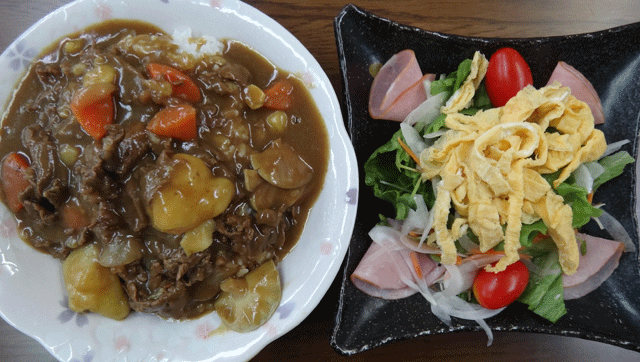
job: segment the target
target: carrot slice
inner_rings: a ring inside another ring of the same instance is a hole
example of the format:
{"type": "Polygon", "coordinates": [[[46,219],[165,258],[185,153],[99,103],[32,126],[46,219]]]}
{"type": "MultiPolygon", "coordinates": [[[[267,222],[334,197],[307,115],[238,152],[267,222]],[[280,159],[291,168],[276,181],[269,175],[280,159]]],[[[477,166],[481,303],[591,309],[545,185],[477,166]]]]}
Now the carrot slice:
{"type": "Polygon", "coordinates": [[[172,95],[176,97],[191,103],[198,103],[203,99],[199,88],[193,80],[189,76],[174,68],[169,66],[156,63],[149,63],[146,67],[147,71],[152,79],[160,79],[162,78],[167,81],[172,85],[172,95]]]}
{"type": "Polygon", "coordinates": [[[25,170],[30,166],[29,161],[25,155],[14,152],[7,155],[3,160],[1,174],[2,185],[4,192],[5,200],[10,210],[15,213],[21,210],[23,206],[19,199],[20,194],[28,188],[29,182],[25,175],[25,170]]]}
{"type": "Polygon", "coordinates": [[[72,202],[68,202],[62,206],[60,211],[62,224],[67,228],[78,230],[89,225],[89,221],[87,216],[84,211],[80,206],[72,202]]]}
{"type": "Polygon", "coordinates": [[[289,80],[284,79],[276,82],[264,91],[266,97],[264,105],[267,108],[279,110],[286,110],[292,107],[293,103],[293,85],[289,80]]]}
{"type": "Polygon", "coordinates": [[[185,141],[192,140],[197,137],[196,110],[191,105],[185,104],[180,104],[175,106],[170,106],[157,112],[147,125],[148,130],[160,136],[166,136],[185,141]]]}
{"type": "Polygon", "coordinates": [[[419,261],[418,261],[416,252],[412,252],[414,251],[410,252],[410,257],[415,271],[418,278],[421,279],[423,278],[423,275],[421,267],[419,261]]]}
{"type": "Polygon", "coordinates": [[[536,243],[546,239],[549,238],[549,235],[538,232],[534,237],[532,240],[532,243],[536,243]]]}
{"type": "Polygon", "coordinates": [[[419,165],[420,165],[420,161],[418,156],[402,141],[400,137],[398,137],[397,140],[400,145],[415,162],[419,165]]]}
{"type": "Polygon", "coordinates": [[[108,83],[96,83],[80,89],[74,95],[71,101],[70,106],[72,112],[80,124],[84,131],[95,139],[100,139],[107,134],[106,126],[113,123],[115,116],[115,110],[114,101],[112,95],[116,89],[115,85],[108,83]]]}

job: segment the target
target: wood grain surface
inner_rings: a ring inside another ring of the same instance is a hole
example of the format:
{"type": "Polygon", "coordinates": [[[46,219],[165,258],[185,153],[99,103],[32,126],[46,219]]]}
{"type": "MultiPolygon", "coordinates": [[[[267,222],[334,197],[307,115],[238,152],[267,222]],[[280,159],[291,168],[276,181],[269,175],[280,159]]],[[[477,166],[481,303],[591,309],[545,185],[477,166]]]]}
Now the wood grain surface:
{"type": "MultiPolygon", "coordinates": [[[[330,338],[338,295],[338,279],[319,305],[306,320],[288,334],[273,342],[255,357],[253,361],[371,361],[383,360],[404,361],[539,361],[546,360],[573,361],[640,361],[640,353],[596,342],[574,338],[524,333],[495,332],[495,343],[490,347],[486,347],[486,336],[482,333],[461,333],[423,337],[396,343],[349,357],[339,355],[330,347],[330,338]]],[[[447,33],[488,37],[527,37],[565,35],[595,31],[640,21],[640,0],[602,0],[594,3],[581,0],[451,0],[360,0],[352,3],[373,13],[405,24],[447,33]]],[[[327,73],[339,97],[342,93],[333,26],[333,20],[347,2],[335,0],[302,1],[290,0],[271,0],[267,1],[245,1],[283,25],[307,47],[327,73]]],[[[68,2],[64,0],[0,0],[0,51],[4,51],[17,36],[49,12],[68,2]]],[[[0,361],[21,362],[56,361],[37,341],[21,333],[0,318],[0,361]]]]}

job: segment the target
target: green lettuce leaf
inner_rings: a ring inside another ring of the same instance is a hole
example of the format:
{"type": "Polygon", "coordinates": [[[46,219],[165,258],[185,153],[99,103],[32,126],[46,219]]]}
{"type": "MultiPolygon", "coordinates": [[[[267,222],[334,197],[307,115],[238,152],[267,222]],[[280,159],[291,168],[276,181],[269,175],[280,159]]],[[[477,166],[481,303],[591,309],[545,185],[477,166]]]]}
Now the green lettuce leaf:
{"type": "Polygon", "coordinates": [[[467,78],[471,71],[472,59],[466,59],[460,63],[457,70],[455,74],[454,92],[460,88],[467,78]]]}
{"type": "Polygon", "coordinates": [[[445,126],[445,122],[446,116],[445,114],[440,114],[436,119],[425,128],[424,132],[425,134],[432,133],[433,133],[439,130],[443,127],[445,126]]]}
{"type": "MultiPolygon", "coordinates": [[[[446,99],[450,98],[461,86],[469,75],[471,71],[472,59],[467,59],[460,63],[456,71],[452,72],[445,79],[436,80],[431,83],[431,94],[434,95],[444,92],[447,94],[446,99]]],[[[470,107],[463,109],[460,113],[468,115],[473,115],[480,110],[485,110],[492,107],[483,82],[475,93],[470,107]]],[[[436,132],[445,126],[446,114],[441,114],[423,130],[424,134],[436,132]]]]}
{"type": "Polygon", "coordinates": [[[605,157],[598,161],[604,168],[606,170],[594,180],[593,191],[594,193],[598,187],[599,187],[606,182],[622,174],[623,170],[626,165],[634,162],[633,156],[632,158],[627,151],[620,151],[612,155],[605,157]]]}
{"type": "Polygon", "coordinates": [[[520,235],[520,242],[521,246],[525,247],[525,248],[533,246],[533,240],[538,233],[546,234],[548,229],[542,220],[539,220],[531,224],[522,224],[520,235]]]}
{"type": "Polygon", "coordinates": [[[456,71],[453,72],[443,79],[433,81],[431,84],[431,94],[434,95],[444,92],[448,93],[446,98],[452,97],[450,96],[462,85],[470,73],[471,69],[472,59],[466,59],[460,63],[456,71]]]}
{"type": "Polygon", "coordinates": [[[473,107],[477,109],[488,109],[492,108],[492,106],[484,83],[484,81],[476,91],[473,100],[473,107]]]}
{"type": "Polygon", "coordinates": [[[531,245],[520,250],[521,253],[530,255],[534,258],[540,257],[545,255],[557,249],[557,247],[555,243],[551,237],[546,237],[548,238],[543,239],[531,244],[531,245]]]}
{"type": "MultiPolygon", "coordinates": [[[[557,187],[554,191],[557,194],[563,197],[565,203],[571,206],[573,211],[573,217],[572,224],[573,228],[580,228],[590,221],[592,217],[597,217],[602,214],[602,210],[594,207],[588,200],[588,193],[586,189],[576,184],[574,176],[570,176],[557,187]]],[[[551,174],[542,175],[551,184],[558,178],[560,171],[551,174]]]]}
{"type": "Polygon", "coordinates": [[[563,197],[565,203],[571,205],[573,212],[573,220],[572,224],[573,228],[580,228],[589,222],[592,217],[598,217],[602,214],[602,210],[594,207],[587,199],[588,195],[587,190],[583,187],[565,182],[562,182],[555,191],[558,194],[563,197]]]}
{"type": "Polygon", "coordinates": [[[530,310],[544,318],[554,323],[562,316],[566,313],[563,295],[562,272],[558,259],[558,253],[556,248],[553,251],[533,259],[533,263],[539,267],[539,274],[531,272],[529,282],[525,290],[518,300],[528,306],[530,310]]]}
{"type": "Polygon", "coordinates": [[[420,181],[421,174],[416,169],[416,164],[400,145],[398,136],[404,141],[401,130],[398,130],[387,143],[376,150],[364,164],[365,178],[365,184],[372,187],[375,196],[389,202],[395,207],[396,213],[395,218],[403,220],[407,217],[410,208],[416,209],[414,194],[422,195],[427,206],[431,207],[436,200],[430,183],[420,181]]]}

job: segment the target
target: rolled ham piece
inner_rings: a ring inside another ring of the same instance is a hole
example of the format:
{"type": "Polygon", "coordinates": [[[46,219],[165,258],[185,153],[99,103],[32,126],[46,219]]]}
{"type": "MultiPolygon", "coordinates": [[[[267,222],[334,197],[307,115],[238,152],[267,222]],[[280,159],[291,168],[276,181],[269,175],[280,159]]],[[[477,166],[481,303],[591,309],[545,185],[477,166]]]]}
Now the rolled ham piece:
{"type": "Polygon", "coordinates": [[[623,243],[615,241],[579,233],[576,233],[576,238],[585,241],[587,250],[586,254],[580,256],[579,266],[575,274],[569,275],[563,275],[564,299],[567,300],[579,298],[598,288],[613,272],[618,265],[621,256],[624,249],[623,243]]]}
{"type": "Polygon", "coordinates": [[[551,84],[555,81],[559,81],[562,85],[570,88],[572,93],[577,99],[588,104],[594,117],[594,123],[599,124],[604,123],[605,118],[601,101],[595,89],[589,80],[580,72],[570,65],[560,60],[556,66],[547,84],[551,84]]]}
{"type": "Polygon", "coordinates": [[[423,75],[414,53],[412,49],[407,49],[393,55],[382,67],[375,77],[371,88],[369,100],[369,113],[372,118],[399,121],[403,121],[409,113],[427,99],[427,95],[423,84],[425,80],[431,81],[435,80],[435,74],[427,74],[423,75]]]}
{"type": "Polygon", "coordinates": [[[428,254],[416,253],[409,249],[401,246],[396,240],[399,236],[399,232],[390,228],[375,226],[375,231],[377,242],[373,242],[351,276],[352,283],[364,293],[376,297],[390,300],[406,298],[418,292],[418,284],[429,286],[433,284],[442,277],[446,269],[431,259],[428,254]],[[416,271],[411,269],[411,252],[419,263],[421,275],[417,275],[416,271]],[[420,282],[416,279],[420,277],[420,282]]]}
{"type": "MultiPolygon", "coordinates": [[[[383,250],[381,246],[373,242],[351,276],[351,280],[356,287],[366,294],[376,297],[390,300],[401,299],[415,294],[418,291],[410,287],[401,280],[400,275],[394,262],[391,255],[383,250]]],[[[396,261],[399,265],[404,265],[404,263],[399,257],[396,261]]]]}

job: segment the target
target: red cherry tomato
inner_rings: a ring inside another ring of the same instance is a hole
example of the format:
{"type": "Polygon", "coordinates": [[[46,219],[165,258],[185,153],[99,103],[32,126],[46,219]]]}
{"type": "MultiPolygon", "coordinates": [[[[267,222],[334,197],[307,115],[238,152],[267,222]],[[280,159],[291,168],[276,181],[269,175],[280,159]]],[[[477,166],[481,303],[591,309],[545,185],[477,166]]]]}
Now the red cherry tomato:
{"type": "Polygon", "coordinates": [[[485,84],[487,92],[491,102],[494,107],[502,107],[524,87],[533,83],[531,71],[528,65],[522,56],[515,50],[511,48],[501,48],[491,56],[485,78],[485,84]]]}
{"type": "Polygon", "coordinates": [[[520,260],[508,266],[504,271],[496,273],[481,269],[476,276],[473,283],[473,292],[480,305],[488,309],[497,309],[505,307],[515,301],[525,291],[529,278],[529,272],[527,268],[520,260]]]}

